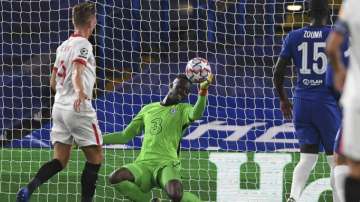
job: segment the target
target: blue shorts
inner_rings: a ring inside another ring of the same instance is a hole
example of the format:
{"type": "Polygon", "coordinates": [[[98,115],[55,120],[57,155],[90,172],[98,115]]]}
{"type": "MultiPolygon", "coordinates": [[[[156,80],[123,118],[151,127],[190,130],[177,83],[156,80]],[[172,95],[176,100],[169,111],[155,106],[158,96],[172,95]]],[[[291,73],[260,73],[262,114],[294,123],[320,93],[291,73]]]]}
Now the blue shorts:
{"type": "Polygon", "coordinates": [[[300,146],[310,144],[323,145],[325,152],[329,153],[333,152],[335,140],[336,135],[341,123],[341,112],[339,107],[336,102],[332,103],[320,102],[311,100],[307,100],[298,98],[294,98],[294,106],[293,110],[294,116],[294,123],[297,137],[299,141],[300,146]]]}
{"type": "Polygon", "coordinates": [[[334,147],[334,152],[339,153],[337,154],[342,154],[341,149],[341,141],[343,133],[343,131],[341,127],[338,131],[337,135],[336,135],[334,147]]]}

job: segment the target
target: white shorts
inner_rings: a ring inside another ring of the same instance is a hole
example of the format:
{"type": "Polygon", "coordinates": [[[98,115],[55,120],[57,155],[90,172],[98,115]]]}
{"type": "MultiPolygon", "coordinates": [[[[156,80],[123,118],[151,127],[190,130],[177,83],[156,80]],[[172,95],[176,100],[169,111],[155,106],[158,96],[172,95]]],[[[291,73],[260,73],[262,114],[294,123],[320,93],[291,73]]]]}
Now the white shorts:
{"type": "Polygon", "coordinates": [[[75,142],[79,147],[83,147],[93,145],[102,145],[103,139],[99,128],[97,119],[96,112],[81,112],[69,111],[54,107],[52,113],[53,124],[51,132],[51,140],[53,145],[58,142],[65,144],[71,145],[75,142]]]}
{"type": "Polygon", "coordinates": [[[344,106],[343,113],[343,135],[342,140],[340,143],[340,152],[341,152],[346,156],[353,160],[360,161],[360,110],[360,106],[352,106],[346,105],[348,106],[344,106]]]}

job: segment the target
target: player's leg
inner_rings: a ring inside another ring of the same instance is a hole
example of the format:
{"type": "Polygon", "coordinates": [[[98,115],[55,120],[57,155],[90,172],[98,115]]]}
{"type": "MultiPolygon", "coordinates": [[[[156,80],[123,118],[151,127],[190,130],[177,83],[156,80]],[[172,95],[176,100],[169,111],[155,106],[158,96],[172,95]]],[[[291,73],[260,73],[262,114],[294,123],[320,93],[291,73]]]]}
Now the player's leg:
{"type": "Polygon", "coordinates": [[[71,149],[73,140],[63,121],[62,116],[63,115],[61,111],[55,108],[54,108],[52,113],[53,119],[53,125],[51,133],[51,139],[54,146],[54,154],[52,160],[42,165],[42,166],[38,171],[35,176],[28,184],[28,185],[20,189],[17,195],[17,201],[28,201],[31,195],[38,187],[64,168],[65,168],[67,164],[70,157],[71,149]]]}
{"type": "Polygon", "coordinates": [[[340,202],[345,202],[344,193],[345,193],[344,190],[345,180],[349,173],[349,167],[346,162],[346,157],[341,154],[335,152],[334,155],[334,159],[335,165],[333,171],[334,181],[336,193],[340,202]]]}
{"type": "Polygon", "coordinates": [[[360,127],[359,123],[360,123],[359,107],[348,106],[346,104],[343,111],[344,113],[343,129],[344,131],[340,147],[341,152],[346,156],[347,160],[350,170],[349,176],[345,180],[345,201],[347,202],[360,201],[360,151],[359,142],[360,144],[360,134],[359,136],[360,127]]]}
{"type": "Polygon", "coordinates": [[[72,145],[65,144],[61,143],[55,143],[54,148],[54,152],[53,159],[42,165],[33,179],[27,186],[31,194],[37,187],[38,187],[49,179],[64,168],[65,168],[69,160],[71,152],[71,149],[72,145]]]}
{"type": "Polygon", "coordinates": [[[316,163],[318,158],[318,147],[320,141],[318,133],[315,129],[311,123],[311,106],[310,102],[299,99],[294,99],[294,123],[297,137],[299,141],[300,147],[300,160],[297,164],[294,169],[291,187],[291,191],[289,201],[298,201],[303,190],[310,174],[316,163]]]}
{"type": "Polygon", "coordinates": [[[82,149],[85,155],[86,159],[85,165],[82,173],[81,178],[82,194],[81,194],[83,202],[87,202],[87,201],[91,202],[95,192],[96,186],[96,182],[98,178],[98,173],[103,159],[102,148],[100,145],[94,145],[90,146],[82,147],[82,149]]]}
{"type": "Polygon", "coordinates": [[[340,145],[342,137],[342,129],[340,129],[337,135],[335,140],[334,151],[334,164],[333,174],[334,182],[336,193],[340,202],[344,202],[345,200],[344,195],[344,191],[345,179],[349,173],[349,166],[347,165],[345,156],[341,154],[340,147],[340,145]]]}
{"type": "Polygon", "coordinates": [[[334,154],[334,149],[336,137],[340,127],[341,121],[341,112],[338,104],[334,102],[335,103],[318,103],[316,116],[314,114],[314,123],[316,127],[319,132],[321,138],[321,142],[324,148],[324,149],[330,169],[330,183],[332,188],[333,198],[333,202],[339,202],[340,200],[337,193],[337,189],[335,188],[335,184],[334,165],[335,167],[333,152],[334,154]]]}
{"type": "Polygon", "coordinates": [[[348,163],[350,170],[349,176],[345,178],[345,201],[348,202],[359,202],[360,200],[360,191],[359,193],[360,187],[360,160],[348,159],[348,163]]]}
{"type": "Polygon", "coordinates": [[[150,193],[151,187],[151,172],[147,169],[138,164],[129,164],[115,171],[109,175],[109,183],[115,187],[115,189],[132,200],[136,202],[150,201],[152,196],[151,191],[150,193]]]}
{"type": "Polygon", "coordinates": [[[66,122],[67,125],[70,129],[77,145],[81,148],[85,155],[86,161],[82,172],[81,179],[81,194],[83,202],[91,201],[95,193],[97,178],[98,180],[98,173],[100,169],[103,158],[102,149],[102,137],[101,132],[98,125],[95,112],[73,112],[70,114],[68,114],[66,122]]]}
{"type": "Polygon", "coordinates": [[[180,164],[173,164],[175,165],[170,165],[163,168],[158,171],[158,176],[157,174],[158,182],[163,190],[167,193],[168,197],[174,202],[201,202],[201,200],[195,195],[189,192],[184,192],[180,173],[180,164]]]}
{"type": "Polygon", "coordinates": [[[307,181],[312,170],[316,164],[318,157],[318,147],[320,147],[316,144],[308,144],[304,145],[300,145],[300,159],[294,169],[293,174],[291,187],[290,200],[296,201],[299,200],[299,199],[307,181]]]}

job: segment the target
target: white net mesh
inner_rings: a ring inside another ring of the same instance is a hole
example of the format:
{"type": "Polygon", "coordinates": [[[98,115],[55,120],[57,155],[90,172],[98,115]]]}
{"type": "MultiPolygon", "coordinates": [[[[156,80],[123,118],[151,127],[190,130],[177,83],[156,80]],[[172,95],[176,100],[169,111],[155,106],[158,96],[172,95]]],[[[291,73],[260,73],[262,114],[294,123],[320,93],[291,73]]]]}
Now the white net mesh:
{"type": "MultiPolygon", "coordinates": [[[[193,124],[186,133],[181,145],[182,173],[185,190],[194,193],[204,201],[284,201],[290,191],[292,170],[299,156],[291,153],[274,153],[274,151],[291,151],[298,147],[292,124],[283,120],[272,84],[273,67],[281,48],[282,40],[288,31],[304,25],[308,20],[305,16],[306,5],[303,1],[289,0],[173,0],[122,0],[97,0],[98,26],[94,35],[90,40],[94,46],[98,69],[95,105],[102,133],[122,130],[143,105],[160,100],[166,95],[170,81],[179,73],[183,73],[188,60],[195,57],[207,58],[215,75],[215,85],[209,89],[209,102],[202,120],[193,124]],[[300,11],[290,11],[289,5],[300,5],[300,11]]],[[[49,135],[51,126],[49,119],[52,99],[50,95],[49,81],[50,67],[53,62],[57,46],[72,33],[70,7],[82,1],[71,0],[63,1],[31,1],[0,1],[1,33],[0,105],[1,129],[0,139],[2,146],[0,153],[0,201],[14,201],[17,190],[31,179],[40,166],[52,157],[49,135]]],[[[80,201],[80,178],[84,161],[80,150],[74,150],[68,168],[45,184],[32,197],[32,201],[80,201]]],[[[97,186],[96,201],[123,201],[124,197],[107,184],[106,176],[120,166],[133,161],[137,155],[141,144],[140,135],[125,146],[114,146],[105,150],[105,158],[97,186]]],[[[330,201],[328,178],[329,172],[325,159],[321,158],[304,192],[304,201],[330,201]]],[[[333,0],[331,4],[331,23],[333,23],[342,1],[333,0]]],[[[290,70],[286,85],[290,95],[295,75],[290,70]]],[[[197,94],[195,85],[188,102],[195,104],[197,94]]],[[[166,194],[155,190],[154,195],[167,199],[166,194]]]]}

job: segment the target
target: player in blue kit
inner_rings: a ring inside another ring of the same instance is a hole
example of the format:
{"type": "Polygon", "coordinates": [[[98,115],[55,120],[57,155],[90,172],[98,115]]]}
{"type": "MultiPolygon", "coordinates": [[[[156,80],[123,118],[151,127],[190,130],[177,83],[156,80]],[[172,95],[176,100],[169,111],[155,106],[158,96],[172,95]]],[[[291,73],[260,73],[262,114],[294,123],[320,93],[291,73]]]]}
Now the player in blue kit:
{"type": "MultiPolygon", "coordinates": [[[[303,28],[290,32],[285,39],[279,58],[275,67],[274,77],[273,81],[280,98],[280,108],[285,118],[290,119],[294,113],[293,121],[300,147],[300,160],[294,169],[291,188],[291,192],[288,201],[291,202],[299,200],[302,192],[310,174],[317,161],[320,146],[322,145],[326,154],[329,165],[333,169],[333,149],[335,137],[340,125],[341,115],[337,102],[331,91],[325,84],[326,78],[326,72],[328,61],[325,53],[326,39],[331,31],[331,27],[327,26],[327,22],[329,14],[329,6],[327,0],[312,0],[310,3],[310,9],[309,13],[311,20],[311,24],[303,28]],[[293,98],[294,106],[291,103],[283,86],[285,70],[292,60],[296,68],[297,74],[297,82],[293,98]]],[[[337,195],[333,193],[334,201],[338,201],[337,195]]]]}

